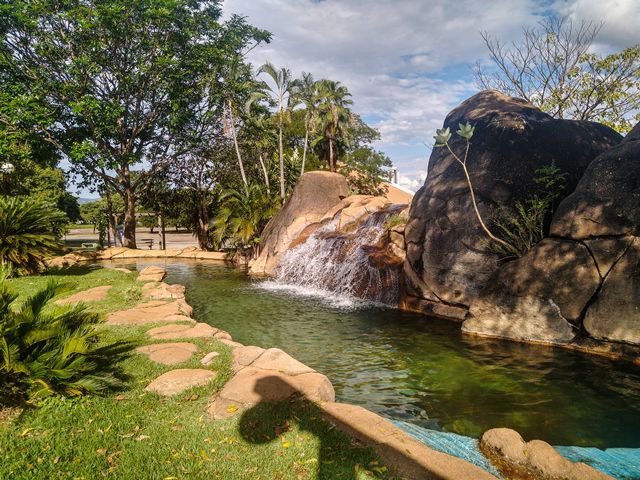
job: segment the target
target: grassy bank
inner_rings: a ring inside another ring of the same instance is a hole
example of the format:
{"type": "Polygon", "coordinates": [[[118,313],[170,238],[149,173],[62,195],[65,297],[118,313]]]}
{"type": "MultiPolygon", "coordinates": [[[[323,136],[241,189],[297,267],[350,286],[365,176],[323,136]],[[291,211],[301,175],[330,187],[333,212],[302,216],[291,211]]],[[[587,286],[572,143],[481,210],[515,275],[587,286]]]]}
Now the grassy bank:
{"type": "MultiPolygon", "coordinates": [[[[166,367],[150,361],[147,357],[133,353],[121,365],[128,376],[127,386],[104,397],[95,396],[78,399],[50,398],[37,405],[26,408],[19,417],[4,420],[0,425],[0,478],[23,479],[88,479],[107,478],[130,479],[349,479],[386,478],[386,470],[377,463],[371,450],[361,447],[323,421],[314,405],[294,401],[282,404],[262,404],[228,420],[212,422],[205,412],[213,393],[221,388],[231,375],[231,348],[213,339],[195,339],[199,352],[189,361],[174,367],[166,367]],[[175,368],[203,368],[198,360],[212,349],[221,353],[209,368],[217,372],[216,381],[205,387],[198,387],[168,399],[144,391],[145,386],[160,374],[175,368]]],[[[107,301],[94,303],[93,308],[102,313],[131,306],[140,301],[140,287],[134,275],[111,270],[79,268],[62,275],[37,276],[14,279],[10,281],[23,298],[53,279],[68,285],[65,296],[94,286],[112,284],[107,301]]],[[[99,327],[99,342],[108,342],[117,339],[128,339],[136,345],[147,343],[146,331],[155,325],[140,327],[99,327]]]]}

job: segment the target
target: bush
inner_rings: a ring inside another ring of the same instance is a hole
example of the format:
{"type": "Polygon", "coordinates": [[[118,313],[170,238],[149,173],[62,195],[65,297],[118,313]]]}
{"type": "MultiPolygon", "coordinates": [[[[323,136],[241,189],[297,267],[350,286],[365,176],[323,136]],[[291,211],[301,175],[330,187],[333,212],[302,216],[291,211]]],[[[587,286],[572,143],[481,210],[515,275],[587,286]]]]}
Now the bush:
{"type": "Polygon", "coordinates": [[[58,239],[62,232],[62,228],[68,222],[64,213],[54,207],[40,201],[25,197],[14,197],[0,196],[0,264],[9,266],[20,273],[32,273],[38,271],[42,266],[46,257],[56,252],[60,247],[58,239]]]}
{"type": "Polygon", "coordinates": [[[513,209],[509,209],[503,206],[499,208],[497,214],[493,220],[493,225],[497,229],[499,237],[505,240],[506,244],[490,242],[489,246],[492,251],[500,255],[503,260],[521,257],[545,237],[548,231],[548,227],[556,207],[556,202],[564,190],[566,174],[561,172],[552,162],[551,164],[540,168],[535,171],[534,181],[539,187],[539,192],[523,201],[517,201],[513,209]]]}
{"type": "Polygon", "coordinates": [[[13,308],[17,296],[12,290],[7,279],[7,268],[0,273],[0,382],[2,389],[0,403],[13,402],[29,398],[33,399],[54,394],[73,396],[102,393],[111,388],[121,385],[123,378],[116,365],[131,348],[127,342],[120,342],[98,347],[94,329],[98,316],[81,306],[69,307],[59,307],[49,304],[61,287],[52,283],[29,298],[17,308],[13,308]]]}

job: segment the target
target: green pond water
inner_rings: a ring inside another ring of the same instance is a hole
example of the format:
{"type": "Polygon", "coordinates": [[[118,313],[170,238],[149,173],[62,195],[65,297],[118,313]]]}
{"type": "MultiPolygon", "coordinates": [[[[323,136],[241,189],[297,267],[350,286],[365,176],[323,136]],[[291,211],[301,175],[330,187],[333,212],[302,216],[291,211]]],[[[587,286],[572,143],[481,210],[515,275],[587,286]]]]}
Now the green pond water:
{"type": "Polygon", "coordinates": [[[525,439],[542,439],[553,444],[604,447],[640,447],[640,368],[630,364],[564,350],[463,336],[454,323],[382,307],[355,304],[326,295],[313,296],[251,278],[246,273],[221,265],[162,260],[131,263],[124,266],[141,268],[150,264],[165,265],[168,271],[167,282],[184,284],[187,288],[187,300],[194,308],[196,319],[231,332],[234,339],[244,344],[281,348],[304,363],[327,375],[335,387],[337,400],[363,406],[388,418],[402,420],[426,427],[475,437],[492,427],[509,427],[518,430],[525,439]]]}

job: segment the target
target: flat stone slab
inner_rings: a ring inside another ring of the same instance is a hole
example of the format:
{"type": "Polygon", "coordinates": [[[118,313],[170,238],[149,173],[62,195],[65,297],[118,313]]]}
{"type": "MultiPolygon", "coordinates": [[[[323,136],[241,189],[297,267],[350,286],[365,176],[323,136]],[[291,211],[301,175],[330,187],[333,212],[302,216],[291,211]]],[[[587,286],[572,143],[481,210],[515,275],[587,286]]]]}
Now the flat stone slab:
{"type": "Polygon", "coordinates": [[[142,294],[144,298],[149,299],[161,300],[180,299],[184,299],[186,290],[184,286],[178,284],[170,285],[163,282],[159,283],[149,283],[145,283],[145,284],[142,288],[142,294]]]}
{"type": "Polygon", "coordinates": [[[188,361],[198,349],[197,345],[182,342],[184,343],[162,343],[143,346],[136,349],[137,353],[145,354],[154,362],[166,365],[174,365],[188,361]]]}
{"type": "Polygon", "coordinates": [[[201,386],[208,384],[216,377],[216,373],[210,370],[200,369],[177,369],[164,373],[150,383],[144,390],[157,393],[160,395],[168,397],[178,394],[192,387],[201,386]]]}
{"type": "Polygon", "coordinates": [[[180,320],[194,321],[190,317],[193,309],[183,300],[180,299],[169,302],[156,300],[144,303],[130,309],[113,312],[107,315],[106,323],[109,325],[141,325],[149,323],[162,322],[174,322],[180,320]]]}
{"type": "Polygon", "coordinates": [[[494,476],[482,469],[470,463],[455,457],[432,449],[410,436],[388,421],[376,414],[359,406],[329,402],[320,405],[325,419],[344,432],[365,444],[373,447],[381,459],[394,473],[398,474],[403,478],[409,478],[413,480],[458,480],[463,479],[486,480],[497,480],[494,476]]]}
{"type": "Polygon", "coordinates": [[[76,304],[81,302],[85,302],[102,301],[107,299],[108,292],[113,286],[107,285],[105,286],[100,286],[88,289],[65,298],[55,301],[55,304],[62,305],[67,305],[76,304]]]}
{"type": "Polygon", "coordinates": [[[243,368],[250,365],[261,355],[265,352],[265,349],[260,347],[254,346],[244,346],[233,349],[232,354],[233,359],[232,362],[232,367],[235,372],[237,372],[243,368]]]}
{"type": "Polygon", "coordinates": [[[137,279],[137,280],[145,282],[150,282],[148,281],[157,282],[161,282],[166,275],[166,271],[164,268],[156,266],[149,266],[141,270],[137,279]]]}
{"type": "Polygon", "coordinates": [[[200,363],[205,366],[211,365],[220,354],[219,352],[213,351],[208,353],[202,358],[200,363]]]}
{"type": "Polygon", "coordinates": [[[204,323],[197,323],[194,325],[180,325],[174,324],[153,328],[147,332],[150,337],[154,339],[168,339],[213,337],[219,330],[204,323]]]}
{"type": "Polygon", "coordinates": [[[308,373],[316,371],[295,359],[282,350],[277,348],[270,348],[265,351],[251,363],[251,366],[256,368],[281,372],[289,376],[293,376],[308,373]]]}
{"type": "Polygon", "coordinates": [[[326,376],[316,372],[290,376],[280,372],[260,369],[252,367],[246,367],[238,372],[224,387],[220,393],[208,408],[209,414],[215,419],[225,418],[248,406],[263,402],[278,402],[287,400],[295,396],[303,397],[314,402],[335,401],[335,392],[332,385],[326,376]],[[228,408],[233,405],[236,408],[228,408]]]}

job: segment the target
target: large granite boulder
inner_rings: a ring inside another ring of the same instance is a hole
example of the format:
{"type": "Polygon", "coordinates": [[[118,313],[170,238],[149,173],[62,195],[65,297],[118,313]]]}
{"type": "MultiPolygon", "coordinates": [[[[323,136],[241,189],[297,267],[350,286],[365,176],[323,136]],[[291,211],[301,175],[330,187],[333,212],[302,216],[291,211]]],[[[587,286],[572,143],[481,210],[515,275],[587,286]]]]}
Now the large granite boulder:
{"type": "Polygon", "coordinates": [[[262,233],[259,256],[250,262],[249,267],[252,273],[273,274],[280,258],[290,245],[308,225],[318,222],[326,212],[348,196],[348,188],[346,178],[340,174],[320,171],[313,171],[304,174],[298,182],[292,194],[278,214],[270,220],[262,233]]]}
{"type": "MultiPolygon", "coordinates": [[[[476,127],[467,163],[477,197],[479,209],[484,219],[492,218],[500,205],[509,206],[532,195],[536,186],[533,181],[536,169],[553,163],[566,174],[566,194],[573,191],[590,162],[597,156],[620,141],[621,137],[608,127],[591,122],[555,119],[523,100],[509,97],[494,91],[483,91],[465,101],[447,116],[444,125],[455,131],[459,123],[470,123],[476,127]]],[[[499,266],[498,257],[487,250],[487,239],[474,213],[468,188],[462,168],[445,148],[434,148],[429,161],[427,178],[424,185],[416,194],[412,203],[405,231],[407,257],[404,267],[405,294],[403,303],[430,313],[462,319],[467,309],[477,298],[499,266]]],[[[461,151],[464,145],[455,134],[452,140],[452,149],[461,151]]]]}
{"type": "Polygon", "coordinates": [[[640,123],[622,142],[598,156],[589,166],[574,192],[559,205],[551,225],[551,238],[542,241],[523,257],[504,266],[494,275],[479,299],[470,308],[470,318],[462,325],[465,332],[514,339],[566,343],[572,340],[566,326],[571,325],[575,334],[584,332],[594,339],[640,345],[640,123]],[[539,305],[555,305],[555,309],[535,308],[539,305]]]}

